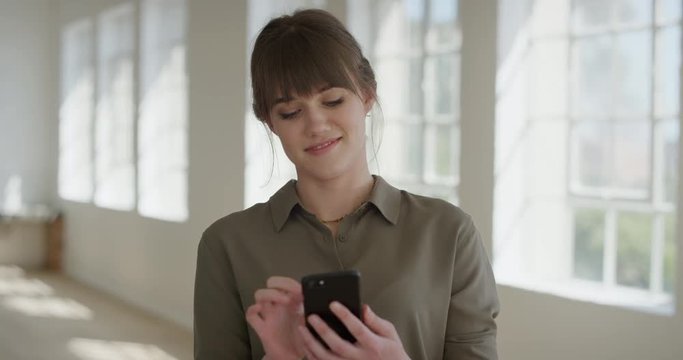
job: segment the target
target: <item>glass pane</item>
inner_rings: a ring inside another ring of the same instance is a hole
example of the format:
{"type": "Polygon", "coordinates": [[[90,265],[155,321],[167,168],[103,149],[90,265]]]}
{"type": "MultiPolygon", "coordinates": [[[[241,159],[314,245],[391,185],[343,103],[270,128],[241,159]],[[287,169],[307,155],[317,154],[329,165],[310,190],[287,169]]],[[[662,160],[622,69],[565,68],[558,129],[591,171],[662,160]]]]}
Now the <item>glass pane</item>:
{"type": "Polygon", "coordinates": [[[617,259],[617,283],[621,285],[648,289],[650,284],[650,258],[651,248],[652,218],[650,214],[624,212],[619,214],[618,218],[617,259]]]}
{"type": "Polygon", "coordinates": [[[437,49],[445,46],[450,47],[459,47],[460,43],[460,34],[457,27],[458,5],[458,0],[432,0],[430,4],[430,9],[429,26],[427,30],[427,44],[429,49],[437,49]]]}
{"type": "Polygon", "coordinates": [[[615,13],[618,24],[631,25],[646,25],[651,23],[652,19],[652,0],[615,0],[615,6],[616,4],[615,13]]]}
{"type": "Polygon", "coordinates": [[[572,2],[574,4],[572,11],[573,24],[575,31],[582,32],[589,30],[606,26],[610,24],[610,19],[613,5],[611,0],[576,0],[572,2]]]}
{"type": "Polygon", "coordinates": [[[428,177],[440,180],[455,181],[456,175],[458,170],[459,152],[459,138],[455,125],[431,125],[427,128],[426,157],[428,177]]]}
{"type": "Polygon", "coordinates": [[[616,82],[614,87],[615,99],[613,106],[615,114],[619,117],[641,117],[650,114],[651,94],[651,72],[652,68],[651,55],[651,35],[649,31],[640,31],[636,32],[624,33],[616,36],[614,78],[616,82]]]}
{"type": "Polygon", "coordinates": [[[378,88],[378,94],[382,101],[382,109],[385,114],[390,117],[395,115],[404,116],[410,112],[410,108],[415,106],[410,96],[412,91],[420,91],[422,87],[417,87],[417,89],[411,90],[411,86],[415,86],[411,81],[416,81],[409,75],[413,73],[407,61],[398,59],[388,59],[379,62],[376,68],[378,88]]]}
{"type": "Polygon", "coordinates": [[[675,212],[670,214],[666,214],[664,219],[665,225],[665,237],[663,269],[663,291],[672,295],[675,285],[676,257],[676,216],[675,212]]]}
{"type": "Polygon", "coordinates": [[[660,179],[662,179],[661,189],[663,201],[670,204],[674,204],[677,202],[678,172],[678,154],[679,126],[677,118],[664,121],[658,123],[658,143],[661,168],[657,171],[661,171],[660,179]]]}
{"type": "Polygon", "coordinates": [[[657,0],[657,21],[660,23],[672,21],[677,21],[681,19],[682,8],[682,4],[681,0],[657,0]]]}
{"type": "Polygon", "coordinates": [[[459,101],[458,83],[460,83],[459,76],[459,65],[458,58],[454,55],[444,55],[426,59],[425,67],[425,90],[424,94],[428,115],[439,114],[447,115],[456,113],[459,101]]]}
{"type": "Polygon", "coordinates": [[[679,104],[681,52],[681,33],[680,28],[675,26],[664,28],[657,32],[655,79],[655,114],[658,116],[670,116],[675,115],[679,112],[680,106],[679,104]]]}
{"type": "Polygon", "coordinates": [[[421,58],[410,59],[409,66],[409,72],[408,77],[409,85],[407,93],[409,106],[408,110],[410,114],[421,114],[423,110],[422,102],[423,88],[423,63],[421,58]]]}
{"type": "Polygon", "coordinates": [[[613,185],[621,190],[627,190],[630,192],[625,196],[643,198],[647,196],[650,182],[651,125],[650,122],[637,122],[619,123],[614,125],[614,138],[613,185]]]}
{"type": "Polygon", "coordinates": [[[582,189],[590,188],[597,189],[604,188],[610,184],[610,173],[611,153],[610,149],[611,139],[611,131],[609,123],[595,122],[583,122],[576,125],[574,132],[572,158],[574,181],[582,189]]]}
{"type": "Polygon", "coordinates": [[[583,279],[597,281],[602,281],[603,277],[604,233],[605,235],[605,215],[603,210],[593,209],[580,209],[575,209],[574,216],[574,276],[583,279]]]}
{"type": "Polygon", "coordinates": [[[576,116],[607,117],[610,113],[611,105],[610,92],[611,88],[612,48],[610,37],[606,35],[577,40],[574,49],[575,74],[576,78],[573,99],[573,112],[576,116]]]}
{"type": "Polygon", "coordinates": [[[422,44],[423,34],[422,28],[423,26],[424,18],[425,0],[403,0],[405,14],[406,28],[410,47],[415,49],[420,48],[422,44]]]}
{"type": "Polygon", "coordinates": [[[379,166],[381,171],[386,170],[388,177],[398,179],[414,178],[421,176],[422,152],[422,126],[418,124],[392,123],[387,125],[380,152],[379,166]]]}

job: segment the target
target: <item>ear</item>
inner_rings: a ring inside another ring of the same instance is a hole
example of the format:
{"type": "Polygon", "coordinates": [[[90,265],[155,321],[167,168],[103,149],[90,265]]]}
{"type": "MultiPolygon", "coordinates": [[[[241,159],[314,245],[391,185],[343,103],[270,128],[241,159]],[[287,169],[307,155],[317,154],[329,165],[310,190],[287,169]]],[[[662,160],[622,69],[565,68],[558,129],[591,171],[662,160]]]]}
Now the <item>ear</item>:
{"type": "Polygon", "coordinates": [[[277,135],[276,131],[275,131],[274,127],[270,118],[269,118],[265,120],[264,123],[270,130],[273,133],[277,135]]]}
{"type": "Polygon", "coordinates": [[[365,92],[363,101],[365,113],[366,113],[370,112],[376,101],[374,96],[365,92]]]}

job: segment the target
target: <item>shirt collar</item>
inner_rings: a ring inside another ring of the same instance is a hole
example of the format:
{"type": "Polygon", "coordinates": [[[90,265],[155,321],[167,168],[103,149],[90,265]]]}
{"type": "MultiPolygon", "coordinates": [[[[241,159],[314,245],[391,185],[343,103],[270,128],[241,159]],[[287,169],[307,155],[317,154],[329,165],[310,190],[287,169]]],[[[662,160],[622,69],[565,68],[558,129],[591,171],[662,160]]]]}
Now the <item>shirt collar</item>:
{"type": "Polygon", "coordinates": [[[296,193],[295,180],[290,180],[273,195],[271,197],[269,201],[270,205],[271,213],[276,232],[279,232],[287,221],[292,210],[299,202],[298,194],[296,193]]]}
{"type": "MultiPolygon", "coordinates": [[[[386,220],[395,225],[397,223],[400,211],[401,197],[401,191],[387,183],[381,176],[373,175],[375,182],[368,201],[376,207],[386,220]]],[[[278,233],[284,226],[295,206],[301,203],[300,202],[295,188],[296,180],[290,180],[271,197],[269,202],[274,226],[278,233]]]]}
{"type": "Polygon", "coordinates": [[[381,176],[373,175],[375,178],[375,183],[369,198],[368,202],[373,204],[385,218],[389,222],[394,225],[397,223],[400,211],[401,201],[401,191],[387,183],[381,176]]]}

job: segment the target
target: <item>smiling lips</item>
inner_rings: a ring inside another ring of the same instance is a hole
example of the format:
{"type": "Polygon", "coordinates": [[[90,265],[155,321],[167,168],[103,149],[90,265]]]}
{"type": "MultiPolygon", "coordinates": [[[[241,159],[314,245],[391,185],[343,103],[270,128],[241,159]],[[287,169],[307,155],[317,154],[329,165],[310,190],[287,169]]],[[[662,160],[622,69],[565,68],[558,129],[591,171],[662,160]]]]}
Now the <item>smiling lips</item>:
{"type": "Polygon", "coordinates": [[[334,139],[325,141],[321,143],[311,146],[305,149],[305,151],[311,154],[316,155],[320,155],[324,153],[333,148],[333,146],[337,144],[341,138],[341,137],[334,139]]]}

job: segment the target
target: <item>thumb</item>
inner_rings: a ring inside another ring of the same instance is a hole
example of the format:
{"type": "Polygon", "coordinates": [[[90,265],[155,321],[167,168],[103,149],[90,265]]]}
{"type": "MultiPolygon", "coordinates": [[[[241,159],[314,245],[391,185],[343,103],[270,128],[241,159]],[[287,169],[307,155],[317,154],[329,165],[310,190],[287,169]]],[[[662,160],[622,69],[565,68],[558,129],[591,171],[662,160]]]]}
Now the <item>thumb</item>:
{"type": "Polygon", "coordinates": [[[375,314],[367,304],[363,305],[363,317],[364,321],[368,328],[377,334],[383,337],[387,338],[398,339],[398,335],[396,330],[393,324],[386,320],[381,318],[375,314]]]}

